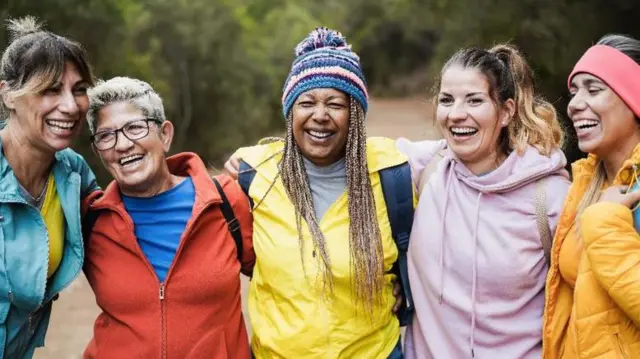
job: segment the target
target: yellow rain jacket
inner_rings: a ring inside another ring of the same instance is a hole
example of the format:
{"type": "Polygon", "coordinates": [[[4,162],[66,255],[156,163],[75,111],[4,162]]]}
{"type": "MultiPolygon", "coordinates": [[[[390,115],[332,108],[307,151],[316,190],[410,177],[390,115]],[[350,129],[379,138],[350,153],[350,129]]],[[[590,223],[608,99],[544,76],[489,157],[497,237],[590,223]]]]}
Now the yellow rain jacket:
{"type": "MultiPolygon", "coordinates": [[[[325,237],[334,280],[333,296],[323,296],[322,278],[317,259],[313,255],[313,244],[306,222],[303,222],[304,240],[303,252],[304,268],[302,262],[294,209],[279,178],[267,196],[265,194],[277,175],[283,142],[239,149],[235,154],[257,171],[248,192],[256,207],[253,214],[254,246],[257,258],[249,291],[249,311],[253,332],[252,349],[256,358],[346,358],[386,359],[399,341],[399,322],[391,310],[395,301],[392,291],[393,274],[386,274],[382,305],[374,307],[372,315],[365,313],[362,305],[355,306],[350,269],[349,222],[347,191],[334,202],[321,219],[319,225],[325,237]]],[[[389,272],[397,258],[398,252],[392,236],[378,171],[406,162],[407,158],[397,150],[393,140],[381,138],[370,138],[367,143],[367,158],[384,252],[384,270],[389,272]]]]}
{"type": "MultiPolygon", "coordinates": [[[[559,268],[560,250],[565,240],[575,240],[576,227],[574,223],[579,202],[586,191],[590,178],[595,173],[597,158],[591,154],[587,159],[577,161],[573,166],[574,178],[557,229],[553,245],[551,265],[547,279],[543,334],[543,359],[597,358],[602,359],[640,358],[640,238],[633,225],[632,212],[624,206],[613,203],[596,203],[586,209],[579,220],[583,249],[578,267],[577,278],[574,289],[564,280],[559,268]]],[[[626,161],[614,180],[614,184],[628,185],[633,177],[632,165],[640,163],[640,146],[636,146],[630,159],[626,161]]]]}

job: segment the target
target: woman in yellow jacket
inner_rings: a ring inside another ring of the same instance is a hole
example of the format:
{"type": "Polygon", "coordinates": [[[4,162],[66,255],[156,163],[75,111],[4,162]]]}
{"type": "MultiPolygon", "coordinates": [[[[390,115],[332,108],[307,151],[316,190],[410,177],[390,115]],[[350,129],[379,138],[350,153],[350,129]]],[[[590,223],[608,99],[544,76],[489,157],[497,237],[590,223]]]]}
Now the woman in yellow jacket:
{"type": "Polygon", "coordinates": [[[543,356],[548,359],[565,358],[640,358],[640,237],[634,227],[633,210],[640,198],[640,191],[626,191],[638,182],[640,159],[640,41],[621,35],[607,35],[585,53],[569,76],[568,84],[572,98],[568,107],[568,113],[577,132],[580,150],[590,153],[588,157],[573,164],[573,179],[557,229],[553,247],[551,265],[548,275],[543,332],[543,356]]]}
{"type": "MultiPolygon", "coordinates": [[[[352,51],[340,33],[319,27],[297,46],[295,59],[284,87],[283,110],[286,121],[286,139],[268,144],[239,149],[233,156],[242,159],[240,184],[243,173],[252,172],[254,176],[247,191],[253,207],[254,245],[257,258],[250,286],[249,311],[253,331],[252,348],[255,358],[362,358],[373,359],[402,358],[399,323],[392,310],[395,304],[392,269],[399,253],[392,236],[379,171],[407,163],[407,158],[396,149],[395,141],[381,138],[366,139],[364,119],[368,103],[367,91],[358,56],[352,51]]],[[[411,203],[412,185],[409,174],[406,185],[411,203]]]]}

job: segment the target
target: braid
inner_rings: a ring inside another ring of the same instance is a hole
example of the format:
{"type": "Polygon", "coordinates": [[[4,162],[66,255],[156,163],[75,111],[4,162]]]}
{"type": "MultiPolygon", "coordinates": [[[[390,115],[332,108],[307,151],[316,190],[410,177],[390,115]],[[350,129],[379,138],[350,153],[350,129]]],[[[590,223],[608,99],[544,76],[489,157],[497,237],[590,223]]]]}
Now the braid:
{"type": "Polygon", "coordinates": [[[302,227],[302,219],[306,220],[312,238],[314,247],[319,253],[318,259],[322,273],[323,284],[330,294],[333,292],[333,275],[330,269],[331,263],[326,248],[326,243],[325,238],[318,224],[308,179],[301,152],[294,139],[292,125],[293,120],[291,112],[287,117],[286,121],[287,131],[286,135],[284,153],[279,166],[279,171],[281,175],[284,187],[295,209],[296,215],[296,221],[300,250],[301,260],[303,260],[304,246],[304,239],[302,227]]]}
{"type": "Polygon", "coordinates": [[[349,132],[346,147],[346,161],[348,205],[350,224],[349,233],[352,275],[352,282],[355,281],[355,286],[356,299],[364,303],[367,309],[372,310],[374,305],[380,302],[384,281],[383,251],[382,244],[373,192],[370,179],[366,156],[366,133],[363,110],[356,100],[351,97],[350,106],[350,117],[349,132]]]}
{"type": "MultiPolygon", "coordinates": [[[[377,217],[376,207],[366,157],[366,133],[363,110],[357,101],[351,97],[349,130],[346,146],[346,165],[349,221],[349,243],[351,260],[352,286],[355,290],[356,302],[363,303],[370,313],[376,303],[380,303],[382,290],[384,285],[384,270],[382,242],[377,217]]],[[[325,237],[320,229],[315,212],[312,196],[302,154],[294,139],[292,125],[293,120],[291,112],[286,119],[286,136],[283,156],[279,164],[279,173],[287,194],[295,209],[301,259],[303,262],[304,240],[302,225],[303,218],[307,223],[315,250],[319,253],[318,260],[322,272],[323,284],[330,294],[333,292],[333,274],[331,270],[331,262],[327,252],[325,237]]]]}

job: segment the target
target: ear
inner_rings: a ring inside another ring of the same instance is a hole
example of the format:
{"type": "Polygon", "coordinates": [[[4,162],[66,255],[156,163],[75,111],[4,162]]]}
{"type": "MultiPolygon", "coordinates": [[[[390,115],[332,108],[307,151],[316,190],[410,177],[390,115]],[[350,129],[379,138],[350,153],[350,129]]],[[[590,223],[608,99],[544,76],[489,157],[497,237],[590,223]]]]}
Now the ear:
{"type": "Polygon", "coordinates": [[[15,108],[15,100],[13,96],[9,93],[9,89],[8,85],[6,81],[0,81],[0,93],[2,93],[2,100],[5,106],[10,110],[14,110],[15,108]]]}
{"type": "Polygon", "coordinates": [[[503,104],[500,119],[500,126],[503,127],[507,127],[515,115],[516,107],[515,101],[513,99],[509,99],[503,104]]]}
{"type": "Polygon", "coordinates": [[[174,135],[175,128],[171,122],[167,120],[160,125],[159,133],[163,146],[165,153],[168,153],[170,149],[174,135]]]}

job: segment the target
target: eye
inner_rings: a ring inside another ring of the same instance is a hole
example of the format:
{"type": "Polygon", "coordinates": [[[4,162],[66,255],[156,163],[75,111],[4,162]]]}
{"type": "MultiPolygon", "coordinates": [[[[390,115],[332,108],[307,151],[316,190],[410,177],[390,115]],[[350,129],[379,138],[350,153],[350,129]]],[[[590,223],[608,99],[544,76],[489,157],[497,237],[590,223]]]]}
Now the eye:
{"type": "Polygon", "coordinates": [[[94,136],[94,141],[99,143],[104,142],[110,142],[115,137],[115,133],[111,131],[105,131],[97,133],[94,136]]]}
{"type": "Polygon", "coordinates": [[[484,102],[481,98],[472,98],[468,100],[469,103],[473,105],[478,105],[484,102]]]}
{"type": "Polygon", "coordinates": [[[124,130],[128,133],[134,134],[138,134],[146,130],[146,127],[143,122],[135,122],[127,125],[126,126],[124,130]]]}
{"type": "Polygon", "coordinates": [[[46,96],[49,95],[55,95],[59,94],[61,90],[61,86],[54,86],[43,90],[41,94],[46,96]]]}
{"type": "Polygon", "coordinates": [[[73,91],[74,96],[83,96],[87,94],[87,90],[89,90],[85,87],[77,87],[79,88],[75,88],[73,91]]]}
{"type": "Polygon", "coordinates": [[[341,103],[329,103],[328,105],[330,108],[339,110],[345,108],[346,106],[341,103]]]}
{"type": "Polygon", "coordinates": [[[601,90],[602,92],[602,89],[597,87],[589,87],[588,90],[589,94],[594,95],[600,92],[601,90]]]}
{"type": "Polygon", "coordinates": [[[438,103],[441,104],[445,105],[453,103],[453,99],[450,97],[442,97],[438,98],[438,103]]]}
{"type": "Polygon", "coordinates": [[[299,106],[305,108],[313,107],[314,105],[314,103],[310,101],[302,101],[298,103],[299,106]]]}

